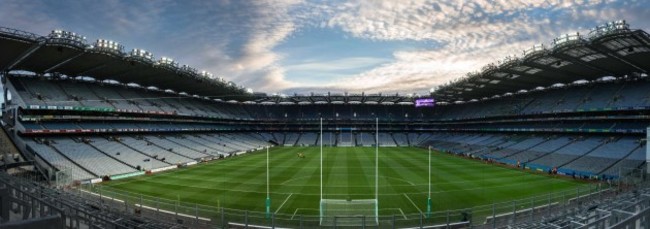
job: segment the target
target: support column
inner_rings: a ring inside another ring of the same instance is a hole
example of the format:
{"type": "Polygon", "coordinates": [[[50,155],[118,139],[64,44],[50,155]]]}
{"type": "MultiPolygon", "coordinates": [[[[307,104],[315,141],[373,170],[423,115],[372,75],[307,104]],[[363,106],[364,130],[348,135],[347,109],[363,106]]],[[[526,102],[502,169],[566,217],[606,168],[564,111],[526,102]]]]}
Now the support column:
{"type": "MultiPolygon", "coordinates": [[[[650,149],[647,143],[646,144],[646,174],[650,173],[650,166],[648,166],[648,163],[650,163],[650,149]]],[[[646,132],[646,142],[649,138],[650,140],[650,127],[647,127],[646,132]]],[[[620,177],[619,178],[620,180],[620,177]]]]}

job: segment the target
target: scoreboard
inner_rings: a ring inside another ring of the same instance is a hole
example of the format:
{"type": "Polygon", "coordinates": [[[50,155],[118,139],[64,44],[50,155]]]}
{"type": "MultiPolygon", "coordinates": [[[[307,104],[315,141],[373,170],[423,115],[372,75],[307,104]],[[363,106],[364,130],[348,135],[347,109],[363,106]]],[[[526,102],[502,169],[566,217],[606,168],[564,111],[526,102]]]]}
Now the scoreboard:
{"type": "Polygon", "coordinates": [[[424,98],[420,99],[416,99],[415,102],[415,107],[433,107],[435,104],[435,100],[432,98],[424,98]]]}

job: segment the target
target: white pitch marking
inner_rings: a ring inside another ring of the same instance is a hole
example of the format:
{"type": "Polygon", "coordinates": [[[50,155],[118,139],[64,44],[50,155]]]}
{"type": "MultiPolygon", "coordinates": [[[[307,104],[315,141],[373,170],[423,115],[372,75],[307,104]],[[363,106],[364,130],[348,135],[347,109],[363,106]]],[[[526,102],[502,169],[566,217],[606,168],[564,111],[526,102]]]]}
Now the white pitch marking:
{"type": "Polygon", "coordinates": [[[289,199],[293,194],[292,192],[282,203],[275,212],[276,213],[280,212],[279,211],[283,206],[289,199]]]}
{"type": "Polygon", "coordinates": [[[412,201],[412,199],[405,193],[402,194],[411,202],[414,207],[415,205],[415,207],[420,213],[421,215],[422,213],[421,209],[412,201]]]}
{"type": "Polygon", "coordinates": [[[405,220],[407,219],[406,215],[404,213],[401,208],[398,208],[405,220]]]}
{"type": "Polygon", "coordinates": [[[101,197],[108,200],[112,200],[117,202],[124,203],[124,201],[108,196],[102,196],[99,194],[92,192],[80,189],[80,191],[91,194],[92,195],[101,197]]]}
{"type": "Polygon", "coordinates": [[[289,179],[281,183],[283,185],[284,185],[295,180],[306,179],[312,177],[310,176],[300,176],[302,177],[297,177],[289,179]]]}
{"type": "Polygon", "coordinates": [[[404,219],[408,219],[405,214],[401,208],[386,208],[384,209],[379,209],[382,210],[398,210],[404,218],[404,219]]]}
{"type": "Polygon", "coordinates": [[[155,211],[157,211],[173,215],[184,216],[182,217],[193,218],[197,218],[200,220],[207,221],[211,221],[211,219],[202,217],[197,217],[197,216],[180,213],[175,212],[161,209],[148,206],[145,205],[135,204],[136,207],[139,207],[155,211]]]}

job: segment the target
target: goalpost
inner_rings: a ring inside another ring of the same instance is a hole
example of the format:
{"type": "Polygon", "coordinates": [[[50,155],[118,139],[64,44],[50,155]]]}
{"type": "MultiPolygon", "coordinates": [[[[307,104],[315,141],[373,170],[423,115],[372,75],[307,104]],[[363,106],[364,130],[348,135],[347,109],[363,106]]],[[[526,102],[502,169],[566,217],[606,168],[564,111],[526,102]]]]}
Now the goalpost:
{"type": "Polygon", "coordinates": [[[322,117],[320,123],[321,142],[320,149],[320,201],[319,205],[320,217],[320,226],[361,226],[365,224],[367,226],[378,225],[378,193],[379,189],[378,182],[379,180],[378,171],[378,118],[376,118],[376,132],[375,169],[375,192],[374,199],[328,199],[323,197],[323,154],[322,133],[323,129],[322,124],[322,117]]]}
{"type": "Polygon", "coordinates": [[[56,168],[59,170],[55,172],[55,187],[59,188],[63,188],[73,183],[73,178],[72,169],[68,167],[55,165],[55,169],[56,168]]]}

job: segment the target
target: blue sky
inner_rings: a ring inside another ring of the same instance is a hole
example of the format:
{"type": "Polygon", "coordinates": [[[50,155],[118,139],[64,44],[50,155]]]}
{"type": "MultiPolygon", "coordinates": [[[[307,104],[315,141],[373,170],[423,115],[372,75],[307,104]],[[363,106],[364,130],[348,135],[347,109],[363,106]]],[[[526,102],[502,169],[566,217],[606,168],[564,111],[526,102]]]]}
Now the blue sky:
{"type": "Polygon", "coordinates": [[[473,1],[439,0],[351,1],[279,0],[242,1],[238,0],[196,1],[120,1],[60,0],[54,1],[2,0],[0,6],[0,26],[18,29],[45,35],[56,28],[84,35],[90,42],[100,38],[121,42],[127,49],[138,48],[150,51],[158,58],[165,56],[232,81],[256,91],[293,94],[336,92],[367,93],[427,93],[430,88],[450,81],[510,55],[520,55],[521,51],[540,43],[548,44],[554,37],[571,32],[588,33],[589,29],[606,22],[620,19],[627,20],[632,28],[650,30],[650,0],[619,1],[615,0],[554,0],[534,1],[477,0],[473,1]]]}

